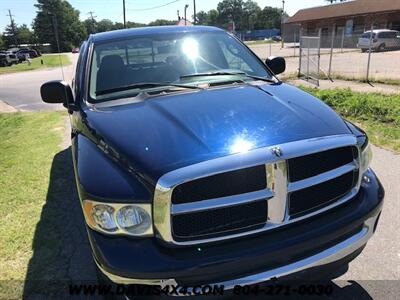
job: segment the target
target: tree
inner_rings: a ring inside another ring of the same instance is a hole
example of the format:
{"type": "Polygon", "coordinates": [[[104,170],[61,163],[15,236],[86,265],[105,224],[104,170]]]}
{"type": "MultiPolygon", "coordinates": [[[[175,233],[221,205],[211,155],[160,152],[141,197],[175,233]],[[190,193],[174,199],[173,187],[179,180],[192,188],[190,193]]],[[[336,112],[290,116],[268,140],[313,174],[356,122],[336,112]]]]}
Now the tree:
{"type": "Polygon", "coordinates": [[[57,23],[58,34],[61,51],[69,51],[74,47],[78,46],[84,39],[86,35],[85,25],[79,20],[79,11],[73,8],[67,1],[59,0],[36,0],[39,2],[35,6],[37,7],[38,11],[33,23],[33,29],[40,43],[51,43],[53,51],[57,51],[56,37],[54,33],[54,23],[57,23]]]}
{"type": "Polygon", "coordinates": [[[208,13],[208,25],[212,26],[216,26],[218,25],[219,13],[216,9],[211,9],[208,13]]]}
{"type": "Polygon", "coordinates": [[[213,9],[208,12],[201,11],[197,13],[196,12],[197,23],[200,25],[218,26],[218,17],[219,15],[217,10],[213,9]]]}
{"type": "Polygon", "coordinates": [[[83,24],[85,28],[87,35],[92,34],[97,32],[97,28],[98,26],[96,20],[92,20],[92,18],[88,18],[83,21],[83,24]]]}
{"type": "Polygon", "coordinates": [[[19,42],[19,44],[31,44],[35,43],[35,39],[34,34],[28,27],[26,24],[20,25],[22,26],[17,27],[17,38],[19,42]]]}
{"type": "MultiPolygon", "coordinates": [[[[273,7],[271,7],[265,6],[263,10],[259,11],[256,19],[257,19],[255,26],[255,29],[276,28],[280,28],[281,24],[282,14],[282,9],[273,7]]],[[[288,15],[285,13],[283,13],[283,17],[285,17],[288,15]]]]}
{"type": "Polygon", "coordinates": [[[243,12],[244,10],[244,19],[245,23],[243,24],[245,28],[242,29],[253,30],[257,20],[257,16],[260,14],[261,10],[257,3],[251,0],[249,0],[244,3],[243,12]]]}
{"type": "Polygon", "coordinates": [[[242,28],[243,10],[244,10],[243,5],[244,5],[242,0],[222,0],[224,1],[218,3],[217,7],[218,15],[218,20],[219,24],[224,25],[231,21],[234,21],[235,25],[235,27],[239,30],[243,29],[242,28]]]}
{"type": "Polygon", "coordinates": [[[176,21],[163,19],[158,19],[156,20],[149,23],[148,22],[148,26],[160,26],[171,25],[175,25],[176,23],[176,21]]]}
{"type": "Polygon", "coordinates": [[[1,33],[0,36],[0,49],[2,49],[6,48],[6,47],[3,35],[1,33]]]}
{"type": "Polygon", "coordinates": [[[16,46],[19,44],[17,34],[17,25],[16,23],[12,21],[11,24],[7,25],[4,32],[4,42],[7,48],[13,45],[16,46]]]}
{"type": "Polygon", "coordinates": [[[138,23],[130,21],[128,21],[127,24],[127,28],[133,28],[140,27],[144,27],[147,25],[143,23],[138,23]]]}
{"type": "Polygon", "coordinates": [[[114,30],[114,24],[111,20],[107,19],[103,19],[97,22],[97,32],[104,32],[114,30]]]}

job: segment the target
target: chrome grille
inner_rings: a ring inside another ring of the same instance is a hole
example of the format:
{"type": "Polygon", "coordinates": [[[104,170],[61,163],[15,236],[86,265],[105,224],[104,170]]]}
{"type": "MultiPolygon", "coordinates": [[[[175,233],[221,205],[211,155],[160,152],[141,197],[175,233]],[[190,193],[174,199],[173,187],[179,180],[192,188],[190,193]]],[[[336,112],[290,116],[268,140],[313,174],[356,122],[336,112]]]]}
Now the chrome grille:
{"type": "Polygon", "coordinates": [[[171,200],[173,204],[179,204],[200,201],[211,199],[224,197],[252,192],[264,189],[266,188],[266,178],[265,165],[260,165],[254,167],[246,168],[214,175],[198,179],[181,184],[174,188],[171,200]]]}
{"type": "Polygon", "coordinates": [[[237,237],[278,227],[307,218],[345,202],[357,193],[360,182],[358,171],[359,150],[356,144],[356,138],[351,135],[341,135],[288,143],[215,159],[173,171],[161,177],[157,185],[154,198],[154,219],[156,232],[162,240],[179,245],[195,244],[237,237]],[[247,175],[256,182],[245,185],[247,175]],[[276,154],[277,146],[283,154],[279,158],[276,154]],[[295,167],[303,169],[303,173],[294,171],[295,167]],[[213,181],[219,184],[211,187],[213,181]],[[263,204],[267,209],[260,209],[263,204]],[[207,192],[201,189],[207,187],[207,192]],[[319,193],[326,194],[320,197],[319,193]]]}

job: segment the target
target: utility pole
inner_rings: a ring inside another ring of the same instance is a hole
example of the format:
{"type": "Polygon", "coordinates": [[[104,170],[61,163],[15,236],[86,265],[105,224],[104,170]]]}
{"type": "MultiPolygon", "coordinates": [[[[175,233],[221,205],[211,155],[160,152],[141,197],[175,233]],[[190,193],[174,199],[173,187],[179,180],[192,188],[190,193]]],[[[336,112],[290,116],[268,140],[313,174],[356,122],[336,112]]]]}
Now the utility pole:
{"type": "Polygon", "coordinates": [[[8,13],[7,17],[8,15],[10,19],[10,24],[11,30],[14,40],[15,46],[18,46],[18,43],[16,37],[16,31],[15,24],[13,18],[14,15],[11,14],[11,10],[9,9],[8,8],[8,13]]]}
{"type": "Polygon", "coordinates": [[[177,10],[178,22],[180,19],[180,12],[181,11],[177,10]]]}
{"type": "Polygon", "coordinates": [[[87,13],[91,16],[92,26],[92,33],[95,33],[96,29],[95,31],[95,19],[93,19],[97,16],[93,16],[93,13],[95,12],[91,11],[87,13]]]}
{"type": "Polygon", "coordinates": [[[194,23],[195,25],[197,23],[196,12],[196,0],[193,0],[194,15],[193,17],[194,23]]]}
{"type": "Polygon", "coordinates": [[[189,6],[187,3],[184,8],[184,13],[185,23],[185,27],[187,24],[187,9],[189,6]]]}
{"type": "Polygon", "coordinates": [[[282,0],[282,6],[281,23],[281,48],[284,48],[284,34],[283,30],[284,32],[283,20],[285,5],[285,0],[282,0]]]}
{"type": "Polygon", "coordinates": [[[125,4],[125,0],[123,0],[123,18],[124,28],[128,28],[126,26],[126,13],[125,4]]]}

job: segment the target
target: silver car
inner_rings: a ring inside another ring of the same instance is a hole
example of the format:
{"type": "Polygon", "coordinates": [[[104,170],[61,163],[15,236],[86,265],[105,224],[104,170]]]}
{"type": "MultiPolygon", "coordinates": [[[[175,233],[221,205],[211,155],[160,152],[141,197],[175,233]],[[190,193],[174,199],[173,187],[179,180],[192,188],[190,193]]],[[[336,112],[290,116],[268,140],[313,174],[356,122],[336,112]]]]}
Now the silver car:
{"type": "Polygon", "coordinates": [[[371,31],[364,32],[358,40],[358,46],[363,52],[367,51],[370,47],[371,42],[371,49],[377,51],[384,51],[388,49],[393,49],[400,48],[400,33],[399,31],[384,29],[374,30],[373,29],[371,38],[371,31]]]}

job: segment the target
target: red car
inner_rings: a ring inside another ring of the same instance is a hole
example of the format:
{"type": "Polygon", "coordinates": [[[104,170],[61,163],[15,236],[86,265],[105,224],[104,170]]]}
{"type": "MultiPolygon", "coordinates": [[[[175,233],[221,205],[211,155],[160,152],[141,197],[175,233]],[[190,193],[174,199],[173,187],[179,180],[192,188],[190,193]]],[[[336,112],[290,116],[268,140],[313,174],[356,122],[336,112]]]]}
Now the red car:
{"type": "Polygon", "coordinates": [[[72,53],[79,53],[79,48],[73,48],[72,51],[72,53]]]}

